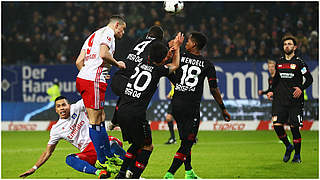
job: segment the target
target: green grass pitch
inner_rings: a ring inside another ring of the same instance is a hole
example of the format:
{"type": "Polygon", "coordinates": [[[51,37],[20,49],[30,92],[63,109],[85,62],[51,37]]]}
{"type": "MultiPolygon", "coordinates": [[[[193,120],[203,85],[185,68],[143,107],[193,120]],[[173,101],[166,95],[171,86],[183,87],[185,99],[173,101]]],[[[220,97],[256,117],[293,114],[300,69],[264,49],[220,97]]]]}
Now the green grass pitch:
{"type": "MultiPolygon", "coordinates": [[[[278,179],[282,178],[289,179],[319,179],[319,140],[318,131],[302,131],[302,150],[301,154],[302,160],[302,164],[286,163],[282,162],[282,158],[285,150],[283,144],[279,143],[275,132],[271,131],[200,131],[198,136],[199,140],[197,144],[192,148],[192,165],[194,170],[201,178],[212,179],[278,179]]],[[[20,174],[32,167],[42,153],[45,149],[49,136],[49,132],[2,132],[1,143],[1,178],[13,178],[17,179],[20,174]]],[[[83,173],[74,170],[65,163],[65,157],[70,153],[77,153],[77,149],[65,141],[60,141],[55,151],[49,160],[32,175],[27,178],[40,179],[65,179],[69,178],[78,179],[94,179],[98,177],[83,173]]],[[[153,131],[153,136],[154,150],[152,154],[147,167],[142,175],[143,178],[154,179],[161,179],[170,166],[173,157],[178,148],[179,144],[171,145],[163,145],[169,136],[169,131],[153,131]]],[[[184,178],[184,167],[182,165],[174,177],[180,179],[184,178]]],[[[113,131],[108,133],[121,139],[121,135],[119,131],[113,131]]],[[[128,144],[124,143],[125,149],[128,149],[128,144]]],[[[292,139],[291,132],[287,133],[292,139]]]]}

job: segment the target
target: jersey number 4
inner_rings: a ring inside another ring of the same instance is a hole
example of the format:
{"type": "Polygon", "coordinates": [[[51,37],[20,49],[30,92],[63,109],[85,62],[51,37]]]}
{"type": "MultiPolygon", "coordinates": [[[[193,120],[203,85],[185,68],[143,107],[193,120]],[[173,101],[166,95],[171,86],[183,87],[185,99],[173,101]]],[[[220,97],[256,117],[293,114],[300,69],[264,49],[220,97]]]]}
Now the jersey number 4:
{"type": "Polygon", "coordinates": [[[136,45],[134,49],[133,50],[137,51],[136,55],[139,55],[144,51],[145,47],[152,41],[144,41],[136,45]]]}
{"type": "Polygon", "coordinates": [[[95,32],[94,34],[92,34],[88,42],[88,46],[89,48],[87,50],[87,54],[90,54],[93,43],[93,40],[95,36],[95,32]]]}

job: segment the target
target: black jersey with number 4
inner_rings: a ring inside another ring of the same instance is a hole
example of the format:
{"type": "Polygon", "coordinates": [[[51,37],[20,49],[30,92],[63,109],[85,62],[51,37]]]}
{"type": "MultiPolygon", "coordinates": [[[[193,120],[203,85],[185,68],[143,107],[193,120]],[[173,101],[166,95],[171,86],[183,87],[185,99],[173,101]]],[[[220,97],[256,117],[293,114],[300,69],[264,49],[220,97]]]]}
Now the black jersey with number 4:
{"type": "Polygon", "coordinates": [[[139,114],[145,113],[148,105],[150,101],[158,86],[159,81],[162,76],[167,76],[169,73],[169,67],[165,65],[160,66],[150,63],[145,62],[141,62],[134,68],[134,72],[131,76],[125,87],[124,93],[125,94],[121,96],[121,100],[119,104],[119,109],[125,110],[126,112],[130,112],[134,113],[139,114]]]}
{"type": "Polygon", "coordinates": [[[185,102],[197,104],[200,104],[203,92],[203,87],[205,79],[207,76],[210,88],[216,88],[217,86],[216,77],[216,73],[214,65],[204,57],[200,55],[196,55],[186,52],[181,55],[180,60],[180,66],[175,72],[173,81],[175,86],[173,98],[174,101],[185,102]]]}
{"type": "Polygon", "coordinates": [[[313,80],[307,65],[300,57],[295,56],[290,59],[292,60],[287,60],[282,56],[276,63],[276,74],[273,80],[272,85],[272,89],[274,93],[274,100],[273,100],[275,104],[284,105],[292,105],[303,104],[304,99],[303,90],[311,85],[313,80]],[[299,98],[293,98],[293,92],[295,91],[294,87],[298,87],[303,91],[299,98]],[[303,85],[303,75],[307,79],[303,85]]]}
{"type": "Polygon", "coordinates": [[[121,93],[123,93],[124,87],[126,84],[129,78],[134,72],[135,67],[140,63],[143,61],[147,61],[148,57],[149,48],[151,44],[159,40],[155,38],[150,37],[146,36],[148,37],[138,40],[131,50],[129,52],[125,60],[122,61],[124,61],[126,65],[126,69],[122,70],[118,70],[113,77],[111,86],[112,90],[116,95],[121,96],[121,93]]]}

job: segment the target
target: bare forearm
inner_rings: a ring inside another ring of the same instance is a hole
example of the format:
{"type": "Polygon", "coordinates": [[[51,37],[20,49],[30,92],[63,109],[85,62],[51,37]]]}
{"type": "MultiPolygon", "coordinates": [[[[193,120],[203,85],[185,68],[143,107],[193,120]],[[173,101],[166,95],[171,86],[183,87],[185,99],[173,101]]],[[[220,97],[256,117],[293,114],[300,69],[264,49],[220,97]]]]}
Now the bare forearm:
{"type": "Polygon", "coordinates": [[[223,101],[221,95],[220,91],[218,87],[214,88],[210,88],[210,91],[215,100],[218,104],[219,106],[222,110],[225,109],[223,101]]]}
{"type": "Polygon", "coordinates": [[[180,62],[180,47],[176,49],[173,56],[172,63],[168,64],[168,65],[170,68],[170,73],[176,70],[177,69],[178,69],[180,62]]]}
{"type": "Polygon", "coordinates": [[[38,169],[40,166],[41,166],[50,158],[51,154],[50,152],[43,152],[39,159],[38,160],[35,164],[35,167],[36,165],[38,169]]]}
{"type": "Polygon", "coordinates": [[[107,54],[103,57],[102,57],[104,64],[110,64],[118,67],[118,63],[109,53],[107,54]]]}
{"type": "Polygon", "coordinates": [[[79,55],[76,61],[76,65],[78,70],[80,71],[84,65],[85,56],[85,52],[86,51],[82,50],[79,55]]]}

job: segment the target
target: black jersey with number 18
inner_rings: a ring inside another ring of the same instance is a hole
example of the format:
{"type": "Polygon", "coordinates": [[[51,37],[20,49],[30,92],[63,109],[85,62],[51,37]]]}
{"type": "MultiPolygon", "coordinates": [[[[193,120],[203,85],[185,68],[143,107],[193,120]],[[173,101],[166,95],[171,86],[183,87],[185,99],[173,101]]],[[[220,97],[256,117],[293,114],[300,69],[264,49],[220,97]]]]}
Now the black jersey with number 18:
{"type": "MultiPolygon", "coordinates": [[[[180,66],[175,72],[173,76],[173,81],[175,86],[173,98],[174,101],[187,102],[189,103],[200,104],[203,92],[204,81],[207,76],[210,88],[217,88],[216,77],[216,73],[214,65],[204,57],[200,55],[196,55],[186,52],[181,55],[180,62],[180,66]]],[[[169,78],[172,79],[172,77],[169,78]]]]}

